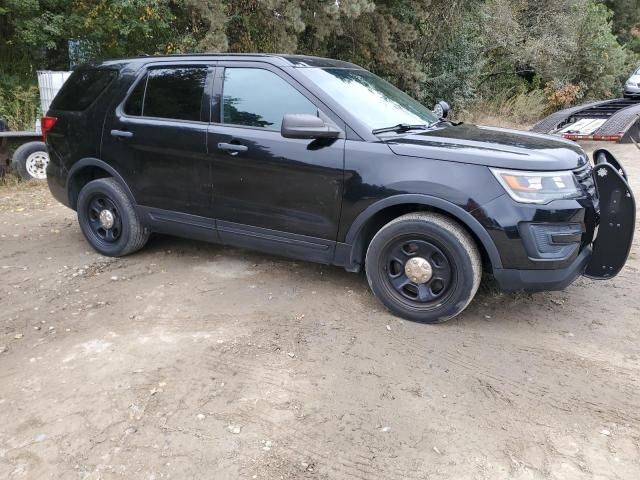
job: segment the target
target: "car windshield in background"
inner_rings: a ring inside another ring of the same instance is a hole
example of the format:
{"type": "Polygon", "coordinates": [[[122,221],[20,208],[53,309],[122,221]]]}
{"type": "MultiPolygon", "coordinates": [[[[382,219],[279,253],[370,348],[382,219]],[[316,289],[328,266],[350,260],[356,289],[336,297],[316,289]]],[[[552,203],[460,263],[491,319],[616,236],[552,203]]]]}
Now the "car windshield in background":
{"type": "Polygon", "coordinates": [[[305,67],[298,70],[355,116],[365,122],[371,130],[387,127],[399,124],[429,124],[438,120],[430,110],[411,97],[381,78],[366,70],[335,68],[309,68],[305,67]]]}

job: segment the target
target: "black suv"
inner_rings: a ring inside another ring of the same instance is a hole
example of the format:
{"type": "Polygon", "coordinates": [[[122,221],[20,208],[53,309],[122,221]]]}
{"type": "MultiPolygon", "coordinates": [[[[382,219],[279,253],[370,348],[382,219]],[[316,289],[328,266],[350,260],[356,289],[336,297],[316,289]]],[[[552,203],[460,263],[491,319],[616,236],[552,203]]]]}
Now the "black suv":
{"type": "Polygon", "coordinates": [[[460,313],[474,297],[484,268],[504,291],[562,289],[582,274],[598,279],[615,276],[626,262],[634,230],[635,204],[623,171],[608,151],[596,152],[595,169],[579,145],[555,137],[446,121],[446,104],[440,104],[437,115],[381,78],[351,63],[307,56],[222,54],[133,58],[78,68],[61,89],[43,121],[43,134],[49,149],[48,183],[54,197],[77,212],[81,228],[91,246],[104,255],[123,256],[144,247],[151,231],[179,235],[339,266],[354,272],[364,268],[373,293],[394,313],[410,320],[442,322],[460,313]]]}

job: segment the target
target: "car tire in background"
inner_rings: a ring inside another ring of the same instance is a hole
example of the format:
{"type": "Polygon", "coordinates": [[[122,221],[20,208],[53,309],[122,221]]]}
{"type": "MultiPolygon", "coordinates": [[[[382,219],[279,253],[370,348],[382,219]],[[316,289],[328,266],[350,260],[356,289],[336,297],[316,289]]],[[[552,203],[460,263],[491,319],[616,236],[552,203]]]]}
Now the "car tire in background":
{"type": "Polygon", "coordinates": [[[366,273],[370,287],[377,298],[393,313],[405,319],[427,323],[438,323],[443,322],[461,313],[468,305],[476,294],[482,275],[481,256],[471,235],[457,222],[442,214],[427,212],[418,212],[404,215],[388,223],[378,231],[369,244],[365,261],[366,273]]]}
{"type": "Polygon", "coordinates": [[[85,237],[92,247],[102,255],[116,257],[128,255],[144,247],[149,237],[149,231],[141,223],[131,201],[119,183],[114,178],[102,178],[87,183],[80,191],[76,208],[80,227],[85,237]]]}
{"type": "Polygon", "coordinates": [[[49,162],[49,154],[45,143],[40,141],[34,141],[22,145],[15,150],[12,159],[12,168],[17,175],[24,180],[46,180],[46,169],[49,162]]]}

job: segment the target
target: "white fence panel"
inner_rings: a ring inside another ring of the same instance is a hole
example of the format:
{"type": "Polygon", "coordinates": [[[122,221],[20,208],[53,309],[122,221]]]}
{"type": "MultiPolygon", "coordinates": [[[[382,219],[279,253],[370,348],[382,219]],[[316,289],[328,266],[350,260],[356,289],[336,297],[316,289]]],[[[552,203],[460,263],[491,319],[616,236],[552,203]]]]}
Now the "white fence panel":
{"type": "Polygon", "coordinates": [[[37,71],[38,78],[38,82],[40,94],[41,108],[43,115],[47,112],[53,99],[69,76],[71,75],[71,72],[65,71],[37,71]]]}

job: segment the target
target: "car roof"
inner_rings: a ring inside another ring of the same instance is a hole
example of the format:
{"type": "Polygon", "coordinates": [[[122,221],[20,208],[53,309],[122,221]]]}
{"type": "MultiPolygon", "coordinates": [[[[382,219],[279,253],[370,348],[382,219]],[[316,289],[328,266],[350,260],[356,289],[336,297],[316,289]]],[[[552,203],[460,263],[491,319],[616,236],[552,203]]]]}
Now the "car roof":
{"type": "Polygon", "coordinates": [[[210,60],[221,61],[230,60],[259,61],[282,67],[292,67],[301,68],[306,67],[331,68],[340,68],[361,69],[361,67],[349,62],[321,57],[302,55],[278,54],[244,53],[204,53],[202,54],[181,54],[157,56],[144,56],[128,58],[108,60],[99,65],[101,67],[120,67],[133,64],[145,64],[151,62],[156,62],[195,61],[210,60]]]}

